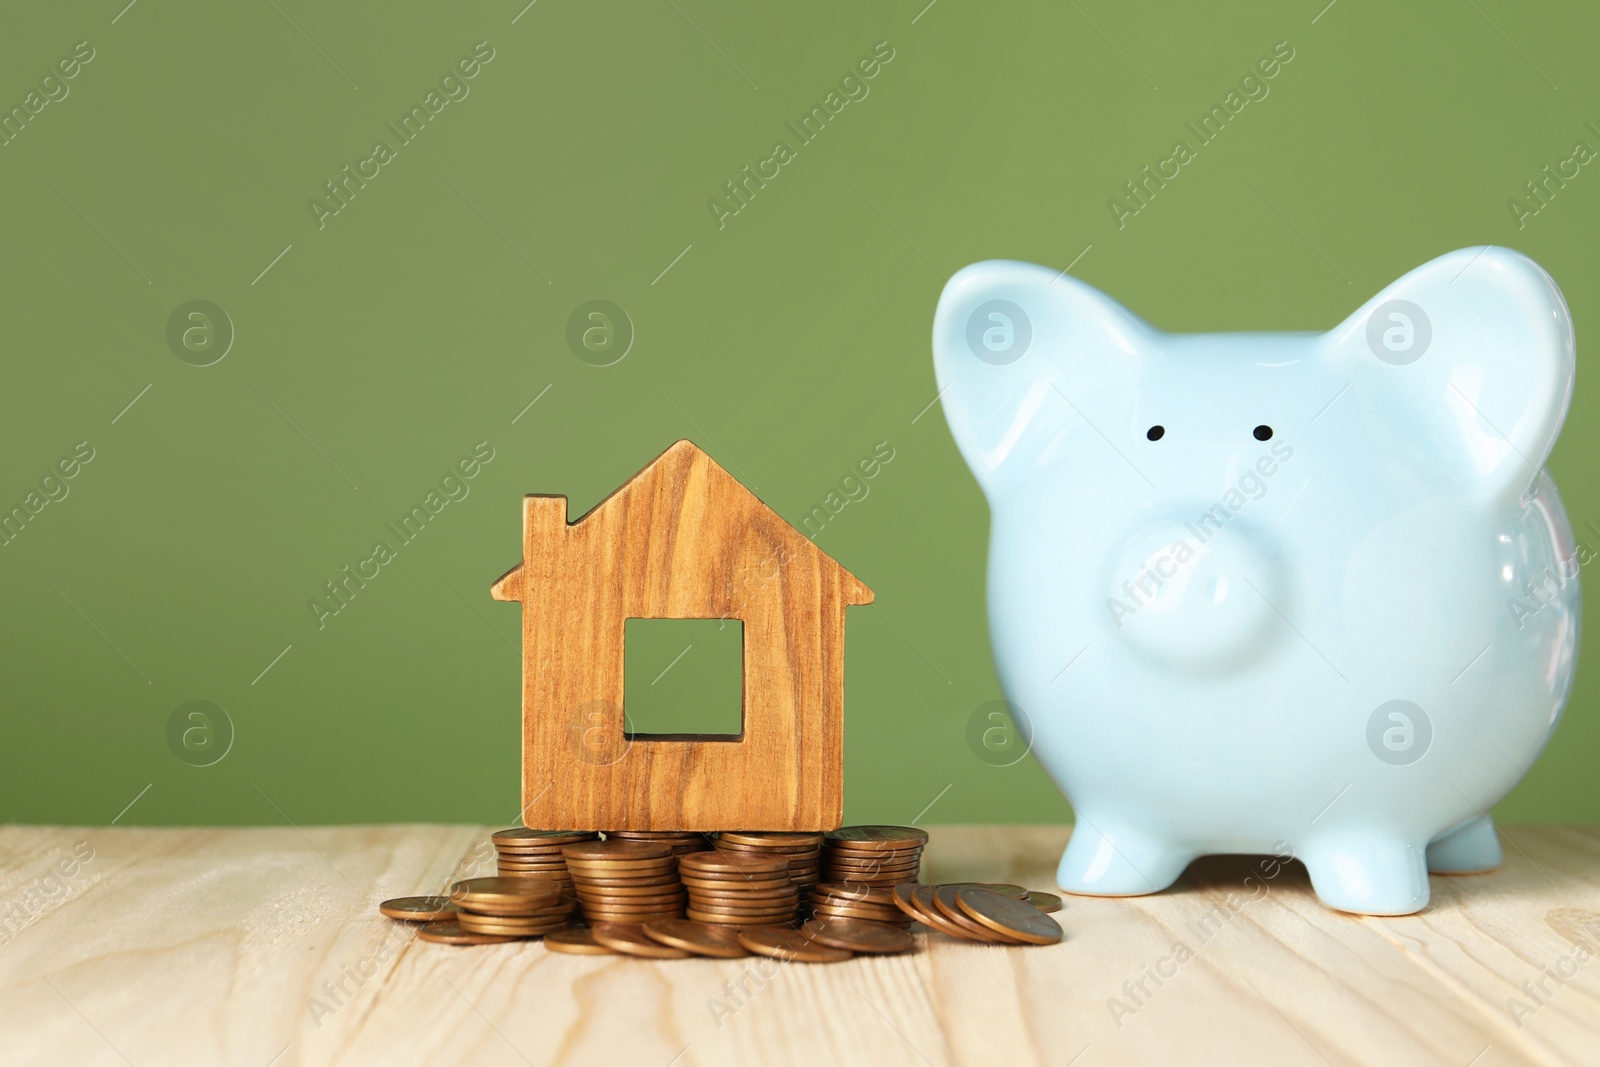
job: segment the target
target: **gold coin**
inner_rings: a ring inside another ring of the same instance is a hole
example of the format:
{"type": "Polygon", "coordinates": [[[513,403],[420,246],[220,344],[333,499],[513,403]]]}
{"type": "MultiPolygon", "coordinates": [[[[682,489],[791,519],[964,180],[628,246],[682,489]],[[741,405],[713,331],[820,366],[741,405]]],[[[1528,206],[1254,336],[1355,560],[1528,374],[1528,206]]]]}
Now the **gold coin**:
{"type": "Polygon", "coordinates": [[[455,918],[457,910],[447,897],[431,896],[414,896],[390,899],[382,902],[379,906],[380,913],[390,918],[407,921],[420,922],[449,921],[455,918]]]}
{"type": "Polygon", "coordinates": [[[614,950],[594,940],[591,930],[585,927],[571,927],[544,935],[544,944],[551,951],[560,953],[586,955],[607,955],[616,954],[614,950]]]}
{"type": "Polygon", "coordinates": [[[1000,936],[1033,944],[1055,944],[1063,938],[1063,931],[1057,922],[1029,903],[982,889],[962,889],[955,892],[956,902],[962,912],[1000,936]]]}
{"type": "Polygon", "coordinates": [[[787,873],[788,863],[781,857],[770,857],[747,852],[732,852],[719,850],[686,854],[678,859],[680,870],[701,874],[711,873],[736,874],[787,873]]]}
{"type": "Polygon", "coordinates": [[[1043,912],[1048,913],[1060,911],[1064,905],[1061,897],[1050,893],[1035,891],[1029,891],[1024,899],[1043,912]]]}
{"type": "Polygon", "coordinates": [[[534,907],[555,904],[562,895],[560,886],[552,881],[507,877],[483,877],[457,882],[450,887],[450,898],[455,904],[469,906],[480,903],[523,904],[534,907]]]}
{"type": "Polygon", "coordinates": [[[661,943],[697,955],[724,958],[738,958],[748,956],[750,952],[741,945],[735,928],[686,919],[653,920],[644,924],[643,930],[648,937],[661,943]]]}
{"type": "Polygon", "coordinates": [[[654,842],[621,840],[613,841],[587,842],[563,846],[562,852],[567,860],[599,862],[612,861],[638,861],[669,858],[673,855],[669,845],[654,842]]]}
{"type": "Polygon", "coordinates": [[[883,922],[844,918],[832,918],[824,921],[814,920],[801,928],[814,942],[833,947],[868,953],[894,953],[909,950],[916,944],[912,935],[902,927],[883,922]]]}
{"type": "Polygon", "coordinates": [[[852,954],[849,950],[816,943],[798,930],[780,927],[757,927],[740,931],[739,940],[744,947],[753,952],[791,962],[823,963],[843,961],[851,958],[852,954]]]}
{"type": "Polygon", "coordinates": [[[660,959],[677,959],[690,957],[691,953],[657,941],[646,935],[642,923],[626,922],[602,922],[592,926],[592,933],[595,941],[621,954],[660,959]]]}
{"type": "Polygon", "coordinates": [[[454,945],[478,945],[507,943],[518,939],[514,937],[471,933],[464,930],[455,922],[431,922],[420,927],[417,934],[418,939],[429,942],[454,945]]]}

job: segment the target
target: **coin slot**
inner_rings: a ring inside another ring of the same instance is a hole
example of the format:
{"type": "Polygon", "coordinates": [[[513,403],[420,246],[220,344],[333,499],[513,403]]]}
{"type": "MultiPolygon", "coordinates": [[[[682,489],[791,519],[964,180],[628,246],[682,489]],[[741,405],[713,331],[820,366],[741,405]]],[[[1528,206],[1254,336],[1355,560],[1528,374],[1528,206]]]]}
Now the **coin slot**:
{"type": "Polygon", "coordinates": [[[624,633],[624,714],[628,740],[739,741],[743,734],[743,624],[737,619],[661,619],[627,618],[624,633]]]}

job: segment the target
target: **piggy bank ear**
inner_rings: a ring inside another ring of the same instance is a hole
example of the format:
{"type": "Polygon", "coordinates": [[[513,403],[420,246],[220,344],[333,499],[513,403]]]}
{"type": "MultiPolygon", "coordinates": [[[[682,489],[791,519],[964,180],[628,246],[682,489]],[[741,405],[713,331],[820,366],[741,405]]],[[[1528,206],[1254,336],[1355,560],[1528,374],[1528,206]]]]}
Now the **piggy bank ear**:
{"type": "Polygon", "coordinates": [[[1083,422],[1066,398],[1093,393],[1102,379],[1126,376],[1129,357],[1138,354],[1153,332],[1145,323],[1097,290],[1060,272],[1031,264],[1009,261],[986,261],[969,266],[956,273],[943,289],[934,318],[933,351],[940,401],[958,447],[986,492],[1004,481],[1025,474],[1049,454],[1051,444],[1083,422]]]}
{"type": "Polygon", "coordinates": [[[1350,361],[1360,411],[1397,459],[1419,459],[1471,492],[1525,491],[1543,466],[1563,423],[1573,389],[1575,350],[1570,314],[1556,283],[1531,259],[1506,248],[1486,246],[1451,252],[1412,271],[1379,293],[1328,336],[1339,356],[1350,361]]]}

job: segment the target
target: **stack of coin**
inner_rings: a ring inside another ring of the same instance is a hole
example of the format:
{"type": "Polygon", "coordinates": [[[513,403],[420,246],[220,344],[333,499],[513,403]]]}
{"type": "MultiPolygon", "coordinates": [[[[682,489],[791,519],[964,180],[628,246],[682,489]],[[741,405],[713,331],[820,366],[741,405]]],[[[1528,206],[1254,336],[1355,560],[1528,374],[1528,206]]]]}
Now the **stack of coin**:
{"type": "Polygon", "coordinates": [[[682,917],[686,895],[677,873],[678,858],[669,844],[659,842],[614,840],[564,845],[562,850],[573,880],[584,918],[591,926],[603,922],[640,923],[655,919],[682,917]]]}
{"type": "Polygon", "coordinates": [[[498,855],[498,873],[502,876],[548,880],[559,884],[568,896],[573,895],[574,885],[561,850],[564,845],[596,840],[598,835],[592,832],[574,831],[543,831],[518,827],[499,831],[491,836],[498,855]]]}
{"type": "Polygon", "coordinates": [[[912,827],[870,825],[843,828],[826,833],[822,858],[823,881],[833,883],[845,882],[890,887],[902,883],[913,883],[918,880],[921,853],[928,839],[926,832],[912,827]]]}
{"type": "Polygon", "coordinates": [[[707,923],[743,927],[787,925],[796,921],[800,892],[790,879],[788,861],[782,854],[766,855],[750,852],[713,850],[681,856],[678,860],[681,879],[688,892],[688,918],[707,923]]]}
{"type": "Polygon", "coordinates": [[[815,919],[801,926],[801,932],[814,942],[825,946],[872,954],[906,952],[915,946],[914,936],[902,926],[875,921],[849,918],[831,918],[826,920],[815,919]]]}
{"type": "Polygon", "coordinates": [[[704,833],[693,831],[607,831],[605,835],[607,840],[624,840],[649,842],[666,844],[670,846],[674,854],[680,855],[691,852],[704,851],[711,847],[704,833]]]}
{"type": "Polygon", "coordinates": [[[790,880],[803,890],[822,881],[820,858],[824,835],[820,832],[814,833],[725,831],[718,834],[716,847],[722,850],[782,855],[788,861],[790,880]]]}
{"type": "Polygon", "coordinates": [[[934,886],[902,884],[893,889],[894,904],[907,916],[951,937],[964,940],[1013,945],[1057,943],[1063,937],[1061,927],[1045,913],[1045,905],[1059,907],[1059,899],[1050,894],[1037,894],[1042,899],[1036,904],[1026,890],[1019,896],[967,883],[934,886]]]}
{"type": "MultiPolygon", "coordinates": [[[[450,900],[457,908],[455,923],[464,934],[508,938],[540,936],[569,926],[574,908],[575,899],[558,884],[550,880],[506,877],[468,879],[450,886],[450,900]]],[[[434,934],[447,934],[449,931],[435,930],[434,934]]]]}
{"type": "Polygon", "coordinates": [[[835,883],[820,883],[810,888],[810,913],[815,920],[824,922],[835,918],[878,921],[908,928],[912,920],[895,904],[895,888],[888,886],[840,882],[835,883]]]}

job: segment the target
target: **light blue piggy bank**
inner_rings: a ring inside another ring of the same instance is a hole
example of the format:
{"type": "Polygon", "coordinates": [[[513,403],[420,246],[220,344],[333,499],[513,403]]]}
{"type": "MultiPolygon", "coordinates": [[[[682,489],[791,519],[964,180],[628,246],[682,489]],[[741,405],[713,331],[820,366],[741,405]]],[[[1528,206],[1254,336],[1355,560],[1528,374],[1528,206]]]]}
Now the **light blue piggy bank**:
{"type": "Polygon", "coordinates": [[[1305,863],[1318,896],[1336,909],[1369,914],[1412,914],[1429,901],[1428,874],[1495,868],[1502,855],[1488,812],[1528,770],[1555,728],[1573,681],[1579,627],[1578,548],[1554,484],[1542,468],[1565,418],[1574,380],[1574,337],[1567,308],[1554,281],[1522,254],[1491,246],[1452,252],[1405,275],[1328,333],[1169,334],[1158,331],[1092,287],[1043,267],[999,260],[966,267],[947,283],[936,312],[932,347],[947,422],[992,507],[987,599],[994,656],[1007,697],[1031,719],[1035,754],[1076,809],[1076,827],[1057,874],[1063,890],[1090,895],[1145,894],[1170,886],[1197,855],[1291,851],[1305,863]]]}

